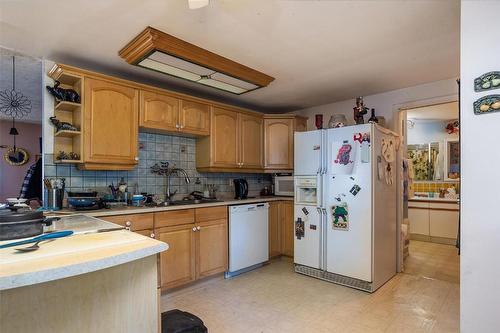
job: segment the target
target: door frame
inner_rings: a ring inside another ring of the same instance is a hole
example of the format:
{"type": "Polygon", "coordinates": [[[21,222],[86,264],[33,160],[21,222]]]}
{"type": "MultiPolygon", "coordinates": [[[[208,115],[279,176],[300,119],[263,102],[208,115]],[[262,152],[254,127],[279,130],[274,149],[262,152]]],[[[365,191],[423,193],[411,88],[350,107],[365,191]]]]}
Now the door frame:
{"type": "MultiPolygon", "coordinates": [[[[403,258],[403,248],[401,245],[401,226],[403,221],[404,209],[402,175],[402,162],[406,149],[402,148],[405,147],[407,130],[406,115],[407,110],[422,107],[432,106],[454,102],[459,102],[459,95],[458,92],[454,94],[405,102],[396,104],[393,104],[393,131],[399,134],[402,139],[400,146],[402,149],[399,149],[397,155],[397,160],[398,166],[396,170],[397,202],[397,272],[401,272],[404,271],[403,258]]],[[[459,120],[460,118],[460,111],[459,113],[459,120]]]]}

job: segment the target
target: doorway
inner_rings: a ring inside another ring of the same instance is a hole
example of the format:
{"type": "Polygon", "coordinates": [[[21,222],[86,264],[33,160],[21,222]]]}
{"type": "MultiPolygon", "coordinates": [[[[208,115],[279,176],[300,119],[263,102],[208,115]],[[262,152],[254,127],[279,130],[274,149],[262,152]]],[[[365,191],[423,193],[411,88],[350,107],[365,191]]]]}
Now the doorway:
{"type": "Polygon", "coordinates": [[[403,162],[403,170],[401,174],[402,192],[402,213],[401,236],[403,267],[405,273],[443,280],[454,283],[459,283],[459,230],[460,164],[459,115],[459,106],[457,101],[417,107],[401,110],[400,115],[403,141],[401,155],[403,162]]]}

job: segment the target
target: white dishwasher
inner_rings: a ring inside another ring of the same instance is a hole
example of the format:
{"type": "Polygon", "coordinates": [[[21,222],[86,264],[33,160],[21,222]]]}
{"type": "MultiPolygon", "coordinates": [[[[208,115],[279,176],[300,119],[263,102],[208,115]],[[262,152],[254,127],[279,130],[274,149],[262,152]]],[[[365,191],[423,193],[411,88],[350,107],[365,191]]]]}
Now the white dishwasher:
{"type": "Polygon", "coordinates": [[[250,270],[258,267],[269,259],[268,250],[268,217],[269,203],[255,203],[257,204],[238,205],[229,207],[229,270],[225,275],[226,278],[243,273],[250,270]]]}

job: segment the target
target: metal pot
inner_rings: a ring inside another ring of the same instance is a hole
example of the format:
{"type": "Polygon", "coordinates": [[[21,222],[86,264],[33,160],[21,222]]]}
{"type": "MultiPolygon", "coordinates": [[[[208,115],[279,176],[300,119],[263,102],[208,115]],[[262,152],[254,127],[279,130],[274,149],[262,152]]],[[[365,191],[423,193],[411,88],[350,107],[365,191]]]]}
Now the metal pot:
{"type": "Polygon", "coordinates": [[[41,211],[35,211],[24,208],[18,209],[14,207],[5,208],[0,210],[0,241],[31,237],[39,235],[43,233],[43,225],[51,225],[54,220],[58,220],[58,217],[46,218],[41,211]]]}

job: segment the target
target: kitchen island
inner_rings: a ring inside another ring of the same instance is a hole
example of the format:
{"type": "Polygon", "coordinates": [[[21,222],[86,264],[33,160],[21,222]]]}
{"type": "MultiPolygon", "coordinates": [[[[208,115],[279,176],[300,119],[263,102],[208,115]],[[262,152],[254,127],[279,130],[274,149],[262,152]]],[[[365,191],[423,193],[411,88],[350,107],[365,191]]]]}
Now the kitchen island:
{"type": "Polygon", "coordinates": [[[83,215],[66,216],[55,223],[56,230],[72,230],[76,233],[71,236],[41,243],[39,251],[20,253],[13,248],[0,249],[0,332],[30,333],[35,332],[158,332],[158,316],[159,297],[158,287],[157,254],[168,249],[168,244],[125,230],[97,233],[96,230],[118,227],[114,224],[83,215]]]}

